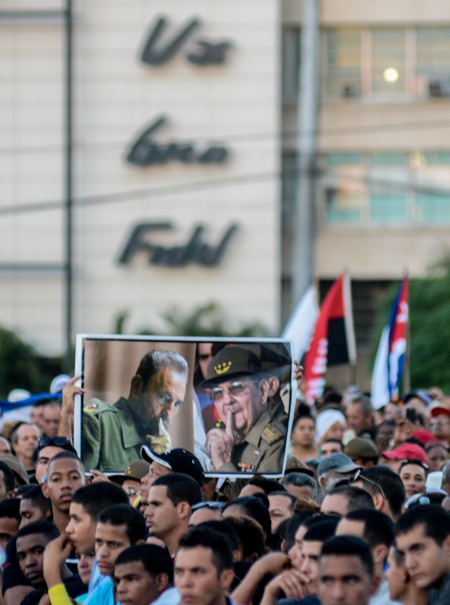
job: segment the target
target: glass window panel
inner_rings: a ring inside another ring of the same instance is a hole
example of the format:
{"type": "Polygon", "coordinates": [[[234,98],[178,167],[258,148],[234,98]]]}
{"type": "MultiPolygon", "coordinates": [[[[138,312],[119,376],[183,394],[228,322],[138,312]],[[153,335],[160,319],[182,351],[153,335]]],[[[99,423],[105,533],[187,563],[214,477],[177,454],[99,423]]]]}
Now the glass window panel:
{"type": "Polygon", "coordinates": [[[364,196],[362,192],[346,191],[332,189],[327,191],[327,208],[326,217],[328,222],[333,224],[342,223],[357,223],[361,221],[364,202],[364,196]]]}
{"type": "Polygon", "coordinates": [[[436,151],[432,152],[430,151],[426,151],[422,154],[426,164],[431,165],[446,164],[450,163],[450,151],[436,151]]]}
{"type": "Polygon", "coordinates": [[[395,165],[407,165],[409,161],[408,154],[404,153],[382,152],[384,153],[377,153],[371,155],[371,164],[376,166],[380,165],[384,166],[395,165]]]}
{"type": "Polygon", "coordinates": [[[361,92],[361,86],[362,56],[361,52],[362,46],[362,29],[341,29],[331,28],[326,31],[326,53],[325,76],[325,89],[327,97],[336,98],[360,96],[361,92]]]}
{"type": "Polygon", "coordinates": [[[376,29],[372,31],[372,92],[376,94],[379,93],[402,93],[406,91],[406,82],[405,78],[406,66],[406,30],[394,29],[376,29]]]}
{"type": "Polygon", "coordinates": [[[349,153],[335,153],[327,154],[326,157],[327,164],[330,166],[355,165],[361,164],[362,158],[362,154],[355,152],[351,152],[349,153]]]}
{"type": "Polygon", "coordinates": [[[442,28],[418,28],[417,31],[416,73],[420,75],[437,76],[450,76],[450,27],[444,27],[442,28]]]}
{"type": "Polygon", "coordinates": [[[437,223],[450,221],[450,195],[419,194],[416,195],[415,216],[417,222],[432,222],[437,223]]]}
{"type": "Polygon", "coordinates": [[[374,221],[393,223],[400,222],[405,222],[407,215],[407,200],[405,195],[384,193],[379,193],[370,195],[370,218],[374,221]]]}

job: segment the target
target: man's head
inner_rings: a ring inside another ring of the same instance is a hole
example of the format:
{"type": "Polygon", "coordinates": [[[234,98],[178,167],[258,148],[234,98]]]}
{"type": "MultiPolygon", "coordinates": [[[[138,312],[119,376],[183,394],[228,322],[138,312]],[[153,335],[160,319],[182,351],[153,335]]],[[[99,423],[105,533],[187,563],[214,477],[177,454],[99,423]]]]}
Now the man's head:
{"type": "Polygon", "coordinates": [[[378,464],[379,458],[381,453],[378,447],[371,439],[362,437],[356,437],[348,442],[345,448],[345,454],[350,457],[355,464],[361,467],[367,468],[372,467],[378,464]]]}
{"type": "Polygon", "coordinates": [[[342,441],[335,439],[327,439],[321,444],[320,449],[320,459],[324,459],[332,454],[344,453],[344,447],[342,441]]]}
{"type": "Polygon", "coordinates": [[[291,494],[300,500],[315,500],[317,496],[317,485],[314,478],[302,472],[290,472],[282,479],[281,483],[287,492],[291,494]]]}
{"type": "Polygon", "coordinates": [[[407,592],[411,584],[411,580],[404,563],[404,556],[396,548],[394,544],[390,549],[387,561],[388,566],[385,574],[388,582],[390,600],[401,601],[403,602],[403,598],[407,592]]]}
{"type": "Polygon", "coordinates": [[[427,505],[408,509],[399,519],[395,528],[395,535],[396,547],[405,558],[405,565],[409,574],[418,587],[428,589],[439,585],[450,571],[450,516],[448,512],[436,505],[427,505]]]}
{"type": "Polygon", "coordinates": [[[11,498],[0,502],[0,548],[5,549],[9,541],[14,538],[19,530],[20,520],[20,501],[16,498],[11,498]]]}
{"type": "Polygon", "coordinates": [[[167,452],[163,453],[157,453],[153,451],[147,446],[142,446],[141,451],[141,458],[150,464],[149,474],[152,478],[149,485],[159,476],[172,473],[181,473],[192,477],[202,487],[205,480],[205,476],[202,465],[197,457],[189,451],[183,448],[174,448],[167,452]]]}
{"type": "Polygon", "coordinates": [[[324,492],[328,491],[340,480],[352,476],[360,467],[353,462],[349,457],[344,454],[332,454],[320,462],[317,472],[319,483],[324,492]]]}
{"type": "Polygon", "coordinates": [[[362,508],[375,508],[371,497],[367,492],[359,488],[348,485],[343,486],[332,489],[325,497],[321,506],[321,512],[328,515],[341,516],[345,516],[350,512],[362,508]]]}
{"type": "Polygon", "coordinates": [[[0,455],[10,454],[11,452],[11,446],[9,440],[4,437],[0,437],[0,455]]]}
{"type": "Polygon", "coordinates": [[[20,527],[21,529],[27,525],[36,521],[46,520],[51,516],[52,508],[50,500],[44,496],[40,487],[36,485],[31,485],[26,487],[26,491],[22,496],[20,500],[20,514],[21,518],[20,527]]]}
{"type": "Polygon", "coordinates": [[[147,507],[144,514],[150,534],[160,538],[165,542],[172,536],[187,528],[191,514],[191,507],[202,501],[200,486],[189,476],[177,473],[173,473],[158,478],[150,488],[147,507]]]}
{"type": "Polygon", "coordinates": [[[64,437],[53,437],[43,436],[38,443],[38,449],[36,450],[34,455],[36,463],[36,471],[35,473],[36,479],[39,485],[41,484],[43,479],[47,472],[48,465],[51,459],[58,454],[65,451],[77,454],[71,443],[64,437]]]}
{"type": "Polygon", "coordinates": [[[245,436],[263,413],[268,408],[269,383],[263,376],[263,372],[260,360],[253,352],[238,346],[226,346],[217,353],[208,366],[207,379],[201,386],[209,388],[208,396],[214,403],[220,417],[227,426],[231,424],[236,443],[241,442],[245,436]]]}
{"type": "Polygon", "coordinates": [[[215,520],[220,520],[222,509],[225,503],[217,501],[205,501],[194,505],[191,507],[192,513],[189,522],[189,527],[192,527],[208,521],[215,520]]]}
{"type": "Polygon", "coordinates": [[[292,517],[294,513],[294,508],[297,498],[287,492],[279,492],[273,492],[268,495],[269,501],[269,511],[271,519],[271,526],[272,534],[275,534],[278,527],[281,522],[292,517]]]}
{"type": "Polygon", "coordinates": [[[375,591],[377,586],[374,574],[373,562],[369,547],[366,542],[359,538],[350,536],[339,536],[328,540],[323,546],[319,561],[319,586],[318,595],[322,605],[368,605],[370,598],[375,591]]]}
{"type": "Polygon", "coordinates": [[[122,488],[110,482],[99,482],[81,487],[73,494],[69,512],[70,520],[65,530],[78,554],[84,554],[93,550],[95,542],[95,532],[99,514],[103,510],[115,504],[128,504],[128,497],[122,488]]]}
{"type": "Polygon", "coordinates": [[[116,589],[117,597],[120,602],[129,605],[148,605],[154,601],[168,588],[173,585],[173,562],[167,550],[155,545],[139,544],[128,548],[119,554],[115,562],[113,579],[116,589]]]}
{"type": "Polygon", "coordinates": [[[154,350],[146,354],[142,359],[136,372],[131,381],[129,398],[133,405],[134,412],[143,425],[143,430],[149,434],[155,435],[159,434],[159,424],[162,423],[167,430],[176,410],[184,401],[188,374],[188,366],[186,360],[178,353],[174,351],[154,350]]]}
{"type": "Polygon", "coordinates": [[[175,562],[175,584],[180,596],[180,605],[215,605],[223,601],[230,587],[234,577],[232,553],[226,540],[221,534],[198,526],[181,538],[179,548],[175,562]]]}
{"type": "Polygon", "coordinates": [[[405,490],[402,482],[397,473],[388,467],[380,465],[378,466],[363,470],[352,484],[363,489],[369,493],[373,500],[375,508],[385,513],[395,522],[400,515],[405,501],[405,490]]]}
{"type": "Polygon", "coordinates": [[[72,497],[76,490],[85,485],[85,471],[83,463],[76,455],[70,452],[60,452],[50,461],[47,471],[47,482],[42,484],[42,493],[51,500],[53,510],[56,511],[68,513],[72,497]]]}
{"type": "Polygon", "coordinates": [[[28,423],[22,423],[12,432],[11,439],[11,444],[16,456],[23,461],[26,467],[31,468],[31,462],[34,453],[38,445],[40,433],[37,427],[28,423]]]}
{"type": "Polygon", "coordinates": [[[128,504],[119,504],[110,507],[102,511],[99,515],[95,534],[95,552],[99,569],[102,574],[112,576],[115,562],[119,554],[129,547],[140,543],[144,543],[146,535],[146,528],[145,521],[141,513],[128,504]]]}
{"type": "Polygon", "coordinates": [[[45,585],[43,573],[43,562],[44,550],[48,543],[59,536],[59,531],[53,524],[45,521],[37,521],[21,529],[17,535],[16,542],[16,547],[17,559],[22,572],[28,581],[33,587],[37,588],[45,585]]]}
{"type": "Polygon", "coordinates": [[[374,411],[370,399],[360,394],[352,399],[346,410],[347,425],[349,429],[353,429],[357,436],[366,431],[372,431],[374,424],[374,411]]]}
{"type": "Polygon", "coordinates": [[[334,535],[336,527],[336,523],[333,519],[332,521],[323,521],[312,526],[305,534],[302,541],[302,561],[299,570],[302,573],[305,580],[305,587],[308,595],[316,595],[318,590],[319,568],[319,557],[322,549],[323,543],[334,535]]]}
{"type": "Polygon", "coordinates": [[[393,523],[389,517],[382,512],[371,509],[362,509],[364,508],[350,512],[341,519],[337,528],[336,535],[350,535],[362,538],[369,544],[376,569],[381,574],[387,557],[394,538],[394,528],[393,523]]]}
{"type": "Polygon", "coordinates": [[[43,432],[46,436],[55,438],[57,436],[60,422],[61,412],[61,405],[57,402],[50,402],[45,405],[43,409],[42,424],[43,422],[43,432]]]}

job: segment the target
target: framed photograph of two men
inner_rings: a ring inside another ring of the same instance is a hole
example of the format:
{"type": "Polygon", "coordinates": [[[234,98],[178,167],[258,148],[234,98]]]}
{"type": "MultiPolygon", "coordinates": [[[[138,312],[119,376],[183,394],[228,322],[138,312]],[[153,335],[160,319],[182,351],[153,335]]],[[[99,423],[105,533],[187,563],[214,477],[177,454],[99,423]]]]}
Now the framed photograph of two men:
{"type": "Polygon", "coordinates": [[[124,471],[131,462],[140,459],[141,446],[146,445],[157,455],[175,448],[183,448],[197,455],[207,476],[236,476],[262,474],[275,477],[283,474],[294,407],[293,367],[290,341],[275,339],[186,338],[101,335],[77,335],[76,373],[81,375],[81,383],[84,393],[75,403],[75,446],[87,468],[105,471],[124,471]]]}

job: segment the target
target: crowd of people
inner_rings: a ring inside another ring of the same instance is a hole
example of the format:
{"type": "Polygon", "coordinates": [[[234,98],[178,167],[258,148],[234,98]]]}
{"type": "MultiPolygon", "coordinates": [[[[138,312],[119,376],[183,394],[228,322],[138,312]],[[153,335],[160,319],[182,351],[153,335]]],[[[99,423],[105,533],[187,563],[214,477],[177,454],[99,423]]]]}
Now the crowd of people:
{"type": "MultiPolygon", "coordinates": [[[[139,449],[139,459],[130,463],[124,472],[107,474],[97,468],[86,468],[73,446],[67,404],[79,390],[75,380],[66,379],[62,407],[59,402],[40,400],[18,421],[10,411],[1,417],[0,458],[0,550],[2,557],[2,601],[7,605],[66,605],[70,603],[140,605],[350,605],[389,605],[396,602],[407,605],[450,604],[450,401],[439,389],[409,394],[374,411],[369,396],[353,387],[343,394],[329,388],[313,406],[297,401],[283,477],[272,478],[247,471],[236,479],[205,476],[204,466],[195,454],[181,448],[155,448],[151,439],[139,449]]],[[[220,397],[225,390],[218,381],[210,388],[221,389],[220,397]]]]}

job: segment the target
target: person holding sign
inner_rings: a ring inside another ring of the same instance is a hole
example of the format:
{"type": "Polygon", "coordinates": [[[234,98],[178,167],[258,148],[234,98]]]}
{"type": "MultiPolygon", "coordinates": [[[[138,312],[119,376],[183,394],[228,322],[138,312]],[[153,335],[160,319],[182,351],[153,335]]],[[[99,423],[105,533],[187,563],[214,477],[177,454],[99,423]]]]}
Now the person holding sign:
{"type": "Polygon", "coordinates": [[[281,473],[286,436],[286,429],[274,416],[269,405],[269,383],[264,374],[259,358],[251,351],[239,346],[226,346],[213,357],[208,367],[206,379],[200,386],[208,390],[208,396],[213,402],[226,429],[214,428],[207,433],[207,447],[210,452],[215,471],[230,473],[242,472],[251,473],[281,473]]]}

